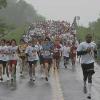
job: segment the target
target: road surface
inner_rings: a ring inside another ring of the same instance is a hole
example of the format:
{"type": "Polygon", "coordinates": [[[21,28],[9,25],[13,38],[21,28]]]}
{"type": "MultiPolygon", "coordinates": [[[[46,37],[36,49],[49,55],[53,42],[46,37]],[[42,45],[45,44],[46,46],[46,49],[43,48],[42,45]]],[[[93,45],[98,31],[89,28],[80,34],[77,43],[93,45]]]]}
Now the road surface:
{"type": "MultiPolygon", "coordinates": [[[[35,83],[29,81],[29,77],[27,72],[24,78],[22,78],[20,77],[18,73],[17,75],[17,81],[12,84],[10,83],[12,82],[6,82],[6,75],[4,82],[0,82],[0,100],[87,100],[87,94],[84,94],[82,88],[83,90],[82,75],[82,71],[80,65],[77,60],[76,67],[76,69],[73,73],[71,64],[69,64],[67,69],[65,69],[63,65],[63,61],[61,61],[60,66],[59,72],[58,70],[54,71],[53,68],[51,68],[49,82],[45,81],[45,79],[41,78],[38,69],[40,68],[37,68],[36,75],[36,79],[35,83]]],[[[93,77],[93,82],[92,95],[92,99],[95,100],[100,100],[100,66],[96,64],[94,65],[96,66],[95,68],[96,72],[94,76],[93,77]]],[[[19,73],[19,67],[16,72],[19,73]]]]}

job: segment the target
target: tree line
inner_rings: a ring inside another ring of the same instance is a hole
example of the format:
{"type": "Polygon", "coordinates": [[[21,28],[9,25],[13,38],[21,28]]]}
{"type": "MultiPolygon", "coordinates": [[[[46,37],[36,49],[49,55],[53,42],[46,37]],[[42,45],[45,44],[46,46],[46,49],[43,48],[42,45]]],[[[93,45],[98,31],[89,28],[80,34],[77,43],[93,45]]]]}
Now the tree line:
{"type": "Polygon", "coordinates": [[[37,12],[34,7],[30,4],[29,5],[26,1],[22,0],[0,0],[0,34],[2,34],[6,31],[5,30],[9,29],[7,30],[11,29],[11,30],[20,26],[22,26],[26,24],[29,24],[35,21],[41,20],[45,20],[45,18],[39,14],[37,12]]]}
{"type": "Polygon", "coordinates": [[[93,40],[98,43],[100,43],[99,39],[100,41],[100,19],[99,17],[96,21],[90,22],[88,27],[81,26],[80,25],[77,29],[78,36],[77,34],[78,40],[79,38],[82,42],[83,40],[84,39],[86,34],[89,33],[91,33],[93,37],[93,40]]]}

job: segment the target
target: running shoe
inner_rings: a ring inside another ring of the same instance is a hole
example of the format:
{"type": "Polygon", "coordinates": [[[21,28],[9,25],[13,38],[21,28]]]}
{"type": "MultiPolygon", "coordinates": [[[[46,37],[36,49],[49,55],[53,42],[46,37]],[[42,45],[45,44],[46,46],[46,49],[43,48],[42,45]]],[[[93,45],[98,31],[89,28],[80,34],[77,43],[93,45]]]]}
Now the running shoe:
{"type": "Polygon", "coordinates": [[[87,96],[88,99],[92,99],[91,98],[90,94],[89,96],[87,96]]]}
{"type": "Polygon", "coordinates": [[[7,81],[11,80],[9,79],[11,78],[7,77],[7,81]]]}
{"type": "Polygon", "coordinates": [[[65,68],[67,68],[67,65],[65,65],[65,68]]]}
{"type": "Polygon", "coordinates": [[[3,81],[3,78],[0,78],[1,81],[3,81]]]}
{"type": "Polygon", "coordinates": [[[35,75],[32,80],[35,81],[36,79],[35,75]]]}
{"type": "Polygon", "coordinates": [[[48,81],[48,77],[45,77],[45,80],[48,81]]]}
{"type": "Polygon", "coordinates": [[[83,88],[83,92],[86,94],[87,93],[87,89],[85,85],[83,88]]]}

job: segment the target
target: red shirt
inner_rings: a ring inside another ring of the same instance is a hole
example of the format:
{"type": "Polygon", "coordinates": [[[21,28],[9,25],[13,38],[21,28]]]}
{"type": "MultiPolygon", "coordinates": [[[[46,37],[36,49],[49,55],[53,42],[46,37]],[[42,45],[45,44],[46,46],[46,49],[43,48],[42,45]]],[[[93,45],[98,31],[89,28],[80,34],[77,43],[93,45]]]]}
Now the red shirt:
{"type": "Polygon", "coordinates": [[[59,59],[60,55],[60,50],[61,46],[59,45],[54,45],[54,47],[53,51],[54,49],[53,53],[53,57],[57,59],[59,59]]]}
{"type": "Polygon", "coordinates": [[[76,46],[71,46],[70,51],[71,57],[76,57],[76,54],[77,50],[76,52],[77,48],[76,46]]]}

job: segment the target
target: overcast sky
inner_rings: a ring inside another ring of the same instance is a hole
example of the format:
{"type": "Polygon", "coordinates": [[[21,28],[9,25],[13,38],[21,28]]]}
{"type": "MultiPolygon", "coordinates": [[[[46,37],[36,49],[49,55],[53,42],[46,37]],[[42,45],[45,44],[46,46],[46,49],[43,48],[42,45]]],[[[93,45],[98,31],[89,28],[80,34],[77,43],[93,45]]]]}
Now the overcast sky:
{"type": "Polygon", "coordinates": [[[71,22],[72,22],[72,21],[75,15],[76,16],[80,16],[80,22],[79,20],[80,25],[84,25],[87,26],[88,24],[88,22],[95,21],[99,16],[100,18],[100,0],[25,0],[28,2],[32,4],[39,14],[43,15],[44,16],[48,19],[61,20],[67,20],[71,22]]]}

